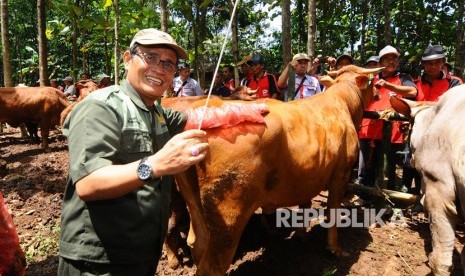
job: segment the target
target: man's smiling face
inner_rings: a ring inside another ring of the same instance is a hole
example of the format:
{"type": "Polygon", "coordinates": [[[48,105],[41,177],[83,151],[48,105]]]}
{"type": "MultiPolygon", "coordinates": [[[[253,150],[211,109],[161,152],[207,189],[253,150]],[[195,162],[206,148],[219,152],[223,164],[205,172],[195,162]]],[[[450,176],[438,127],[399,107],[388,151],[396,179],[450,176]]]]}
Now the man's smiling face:
{"type": "Polygon", "coordinates": [[[128,71],[127,78],[128,81],[139,94],[146,104],[151,105],[156,99],[161,98],[163,94],[171,84],[176,70],[177,58],[175,51],[169,48],[163,47],[153,47],[139,46],[132,55],[129,51],[125,51],[124,58],[125,64],[128,71]],[[171,70],[170,64],[172,64],[174,70],[171,70]]]}

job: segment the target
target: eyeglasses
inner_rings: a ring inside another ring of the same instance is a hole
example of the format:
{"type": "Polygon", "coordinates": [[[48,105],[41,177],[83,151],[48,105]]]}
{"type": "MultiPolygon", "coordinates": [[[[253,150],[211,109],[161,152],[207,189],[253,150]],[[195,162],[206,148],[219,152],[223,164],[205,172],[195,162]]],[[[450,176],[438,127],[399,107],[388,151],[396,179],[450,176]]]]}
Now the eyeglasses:
{"type": "Polygon", "coordinates": [[[165,71],[168,73],[173,73],[173,75],[176,71],[176,65],[169,61],[162,60],[158,58],[156,54],[144,52],[140,52],[135,54],[142,58],[146,64],[150,67],[156,67],[154,66],[160,67],[165,71]]]}

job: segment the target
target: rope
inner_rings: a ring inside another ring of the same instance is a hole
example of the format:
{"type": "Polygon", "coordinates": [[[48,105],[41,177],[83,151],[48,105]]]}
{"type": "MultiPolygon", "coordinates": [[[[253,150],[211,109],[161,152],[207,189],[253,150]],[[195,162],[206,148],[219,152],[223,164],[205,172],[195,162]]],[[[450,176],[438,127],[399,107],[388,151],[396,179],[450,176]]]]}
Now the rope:
{"type": "Polygon", "coordinates": [[[240,0],[236,0],[234,6],[231,17],[230,22],[229,21],[227,32],[225,37],[223,43],[218,62],[216,66],[211,84],[209,90],[205,104],[205,107],[201,116],[199,123],[198,129],[200,130],[202,125],[203,120],[206,112],[206,108],[208,105],[212,91],[214,82],[220,65],[227,40],[231,31],[232,25],[233,20],[236,12],[237,5],[239,1],[240,0]]]}

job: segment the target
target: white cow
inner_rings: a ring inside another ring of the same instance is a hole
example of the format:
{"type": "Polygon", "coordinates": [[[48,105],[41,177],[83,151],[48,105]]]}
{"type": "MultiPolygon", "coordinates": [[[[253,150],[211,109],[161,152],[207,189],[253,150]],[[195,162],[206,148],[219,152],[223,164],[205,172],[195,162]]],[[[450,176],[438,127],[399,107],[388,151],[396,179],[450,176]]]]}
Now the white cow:
{"type": "MultiPolygon", "coordinates": [[[[430,226],[432,233],[432,244],[433,250],[429,257],[430,266],[436,275],[450,275],[452,268],[452,257],[455,239],[455,226],[458,220],[463,219],[465,215],[465,85],[460,85],[449,90],[436,102],[415,102],[402,99],[391,98],[391,104],[396,111],[414,118],[411,140],[414,167],[421,173],[423,189],[425,195],[424,202],[425,207],[430,215],[430,226]]],[[[465,263],[465,251],[461,251],[462,267],[465,263]]]]}

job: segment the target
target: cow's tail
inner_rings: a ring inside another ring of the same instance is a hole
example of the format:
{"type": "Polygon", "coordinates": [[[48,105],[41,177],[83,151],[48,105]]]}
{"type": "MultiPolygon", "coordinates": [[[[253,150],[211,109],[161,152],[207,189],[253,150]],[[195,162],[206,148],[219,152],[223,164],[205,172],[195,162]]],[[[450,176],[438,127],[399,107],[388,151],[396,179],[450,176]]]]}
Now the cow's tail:
{"type": "Polygon", "coordinates": [[[202,208],[202,205],[197,171],[195,166],[193,166],[186,171],[175,176],[178,187],[189,209],[190,222],[190,227],[187,242],[192,251],[192,256],[197,264],[201,259],[205,249],[205,241],[208,237],[208,234],[206,226],[204,212],[202,208]]]}

